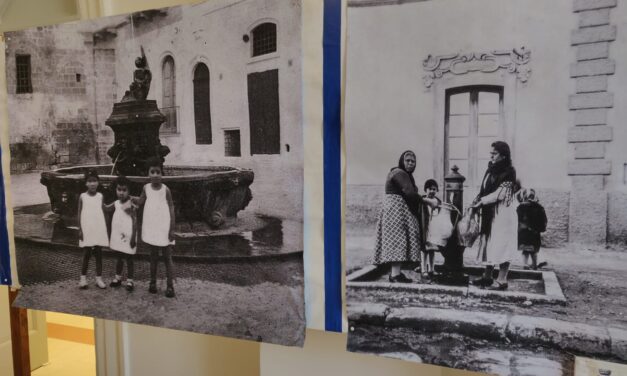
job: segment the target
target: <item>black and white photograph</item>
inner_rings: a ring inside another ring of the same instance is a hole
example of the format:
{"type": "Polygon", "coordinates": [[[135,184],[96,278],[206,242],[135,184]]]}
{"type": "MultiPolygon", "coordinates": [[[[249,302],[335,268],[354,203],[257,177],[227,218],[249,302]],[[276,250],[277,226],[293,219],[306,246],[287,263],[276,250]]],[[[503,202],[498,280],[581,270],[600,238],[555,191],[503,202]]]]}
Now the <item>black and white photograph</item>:
{"type": "Polygon", "coordinates": [[[345,125],[346,155],[346,279],[349,351],[501,375],[574,376],[575,359],[590,358],[609,363],[627,363],[627,131],[623,124],[627,114],[627,8],[621,2],[586,0],[437,0],[348,0],[347,20],[345,125]]]}
{"type": "Polygon", "coordinates": [[[303,255],[303,160],[301,42],[301,5],[299,0],[215,0],[200,3],[5,33],[10,145],[10,181],[19,294],[15,306],[292,346],[302,346],[305,334],[303,255]]]}

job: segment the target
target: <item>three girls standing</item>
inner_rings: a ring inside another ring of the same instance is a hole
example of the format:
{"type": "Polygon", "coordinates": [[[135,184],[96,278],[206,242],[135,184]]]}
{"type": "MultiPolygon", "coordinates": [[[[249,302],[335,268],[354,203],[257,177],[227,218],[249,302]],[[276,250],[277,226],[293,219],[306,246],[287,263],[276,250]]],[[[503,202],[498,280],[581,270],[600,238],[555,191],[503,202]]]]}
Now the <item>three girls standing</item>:
{"type": "Polygon", "coordinates": [[[150,249],[150,278],[149,293],[157,293],[156,275],[160,252],[164,256],[166,268],[167,284],[165,296],[170,298],[175,296],[173,285],[172,248],[174,244],[174,209],[171,191],[162,182],[163,171],[161,161],[157,158],[147,160],[148,175],[151,181],[143,187],[141,196],[131,198],[129,194],[130,183],[127,178],[120,176],[115,183],[117,200],[111,204],[104,204],[102,193],[98,192],[99,178],[95,170],[88,171],[85,175],[87,191],[81,194],[79,198],[79,246],[84,249],[83,261],[79,285],[81,289],[87,288],[87,271],[89,261],[93,253],[96,260],[96,285],[103,289],[107,287],[102,279],[102,247],[108,247],[117,252],[116,275],[110,285],[117,288],[121,285],[123,265],[126,259],[127,271],[126,289],[133,292],[134,260],[137,242],[137,209],[143,207],[141,241],[150,249]],[[113,212],[111,228],[111,238],[109,239],[104,212],[113,212]]]}

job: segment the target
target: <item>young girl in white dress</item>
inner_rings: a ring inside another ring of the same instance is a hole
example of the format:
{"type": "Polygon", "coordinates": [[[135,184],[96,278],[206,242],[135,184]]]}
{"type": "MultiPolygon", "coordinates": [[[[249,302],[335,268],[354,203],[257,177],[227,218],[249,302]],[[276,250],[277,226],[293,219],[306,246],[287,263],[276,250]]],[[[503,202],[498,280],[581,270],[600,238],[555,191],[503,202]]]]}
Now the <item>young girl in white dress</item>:
{"type": "Polygon", "coordinates": [[[127,269],[126,289],[133,292],[134,286],[133,278],[134,276],[134,256],[136,253],[136,213],[135,208],[130,199],[129,190],[130,182],[125,176],[119,176],[115,184],[116,193],[118,200],[111,204],[105,206],[107,211],[113,211],[113,215],[111,225],[110,249],[117,251],[116,276],[110,284],[113,287],[120,287],[122,283],[122,276],[124,261],[126,259],[127,269]]]}
{"type": "Polygon", "coordinates": [[[171,254],[174,243],[173,231],[175,222],[173,201],[169,188],[162,183],[163,170],[161,161],[157,158],[151,158],[147,161],[148,175],[151,183],[144,185],[141,196],[134,201],[139,206],[143,205],[141,233],[141,239],[150,251],[150,278],[149,293],[157,293],[156,277],[159,253],[163,254],[166,271],[167,285],[165,297],[174,297],[172,262],[171,254]]]}
{"type": "Polygon", "coordinates": [[[93,253],[96,261],[96,283],[98,287],[103,289],[107,287],[102,279],[102,247],[108,247],[109,241],[105,219],[103,197],[102,193],[97,191],[99,184],[99,177],[96,171],[92,169],[85,174],[85,183],[88,190],[80,195],[78,204],[79,222],[79,247],[83,248],[83,257],[81,275],[79,285],[81,289],[87,288],[87,273],[89,261],[93,253]]]}

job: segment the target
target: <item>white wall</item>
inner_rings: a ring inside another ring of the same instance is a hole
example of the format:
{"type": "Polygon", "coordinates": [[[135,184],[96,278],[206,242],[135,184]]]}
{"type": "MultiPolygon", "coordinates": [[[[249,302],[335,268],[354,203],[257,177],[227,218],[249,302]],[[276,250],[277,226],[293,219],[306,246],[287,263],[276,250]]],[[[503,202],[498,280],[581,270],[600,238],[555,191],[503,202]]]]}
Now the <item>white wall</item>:
{"type": "MultiPolygon", "coordinates": [[[[570,47],[570,33],[576,23],[571,0],[548,1],[538,0],[440,0],[384,6],[349,8],[347,26],[347,91],[346,102],[347,184],[383,184],[388,170],[395,165],[401,152],[409,148],[417,152],[418,166],[414,176],[420,181],[434,176],[434,161],[443,157],[434,153],[436,142],[444,142],[434,139],[436,128],[444,126],[444,113],[435,113],[435,89],[426,89],[422,81],[423,71],[422,62],[429,54],[436,55],[503,50],[524,46],[531,51],[531,77],[526,85],[516,81],[512,87],[506,87],[505,96],[515,96],[515,113],[509,115],[514,123],[513,160],[519,174],[529,186],[548,188],[570,188],[570,181],[566,173],[567,162],[572,159],[566,131],[572,122],[568,107],[568,95],[574,91],[568,72],[573,52],[570,47]]],[[[475,73],[473,80],[479,83],[484,80],[507,81],[510,74],[501,69],[496,73],[475,73]]]]}

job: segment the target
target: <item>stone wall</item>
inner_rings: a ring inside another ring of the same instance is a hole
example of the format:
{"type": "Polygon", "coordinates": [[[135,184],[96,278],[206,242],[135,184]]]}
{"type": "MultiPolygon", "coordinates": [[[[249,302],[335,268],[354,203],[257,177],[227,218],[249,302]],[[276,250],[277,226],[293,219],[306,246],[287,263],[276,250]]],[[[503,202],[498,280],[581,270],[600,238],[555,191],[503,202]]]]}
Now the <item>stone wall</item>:
{"type": "Polygon", "coordinates": [[[134,67],[133,62],[139,51],[139,45],[143,46],[152,72],[152,84],[148,99],[155,99],[159,107],[163,107],[163,61],[170,55],[174,61],[176,102],[178,117],[178,129],[176,133],[161,133],[161,142],[172,150],[165,160],[167,164],[208,165],[227,165],[253,169],[256,178],[251,186],[253,197],[248,209],[262,214],[300,219],[303,214],[303,147],[302,92],[300,22],[300,1],[271,0],[238,2],[219,0],[178,8],[169,8],[162,14],[155,15],[149,22],[134,22],[133,29],[127,24],[116,29],[117,36],[110,41],[116,52],[117,97],[121,97],[131,81],[134,67]],[[251,140],[248,91],[248,74],[278,69],[279,92],[280,154],[251,154],[251,140]],[[193,79],[194,70],[200,62],[209,68],[210,110],[212,137],[212,144],[196,144],[193,79]],[[251,40],[245,42],[242,37],[251,33],[253,27],[263,22],[275,22],[277,26],[277,52],[255,57],[251,56],[251,40]],[[225,156],[225,143],[224,130],[240,130],[241,157],[225,156]]]}
{"type": "Polygon", "coordinates": [[[43,170],[69,164],[83,164],[96,162],[96,138],[93,112],[90,106],[94,93],[87,89],[93,81],[92,53],[84,34],[80,33],[77,24],[40,27],[23,31],[6,33],[7,57],[6,61],[9,115],[10,140],[12,156],[11,163],[11,172],[26,172],[34,170],[43,170]],[[32,93],[17,94],[15,58],[16,54],[29,54],[31,58],[32,93]]]}
{"type": "MultiPolygon", "coordinates": [[[[608,81],[616,71],[616,63],[610,56],[610,44],[616,39],[617,27],[610,24],[610,12],[616,5],[616,0],[574,0],[573,9],[578,18],[578,28],[571,32],[571,44],[576,50],[575,59],[570,68],[570,76],[575,82],[575,94],[570,95],[568,105],[574,116],[573,126],[569,129],[568,140],[574,147],[574,161],[569,162],[568,173],[571,177],[572,190],[570,211],[569,237],[571,242],[589,244],[604,244],[608,239],[608,196],[605,185],[605,177],[612,173],[612,161],[606,158],[607,144],[613,141],[613,130],[608,121],[608,113],[614,106],[614,94],[608,91],[608,81]]],[[[619,223],[612,223],[614,228],[619,223]]]]}
{"type": "Polygon", "coordinates": [[[117,83],[115,70],[116,56],[114,48],[100,48],[97,44],[94,49],[94,66],[95,78],[94,82],[95,102],[94,110],[97,126],[98,124],[97,137],[98,164],[103,164],[112,163],[106,152],[113,145],[114,137],[112,130],[104,124],[111,112],[116,100],[117,83]]]}

